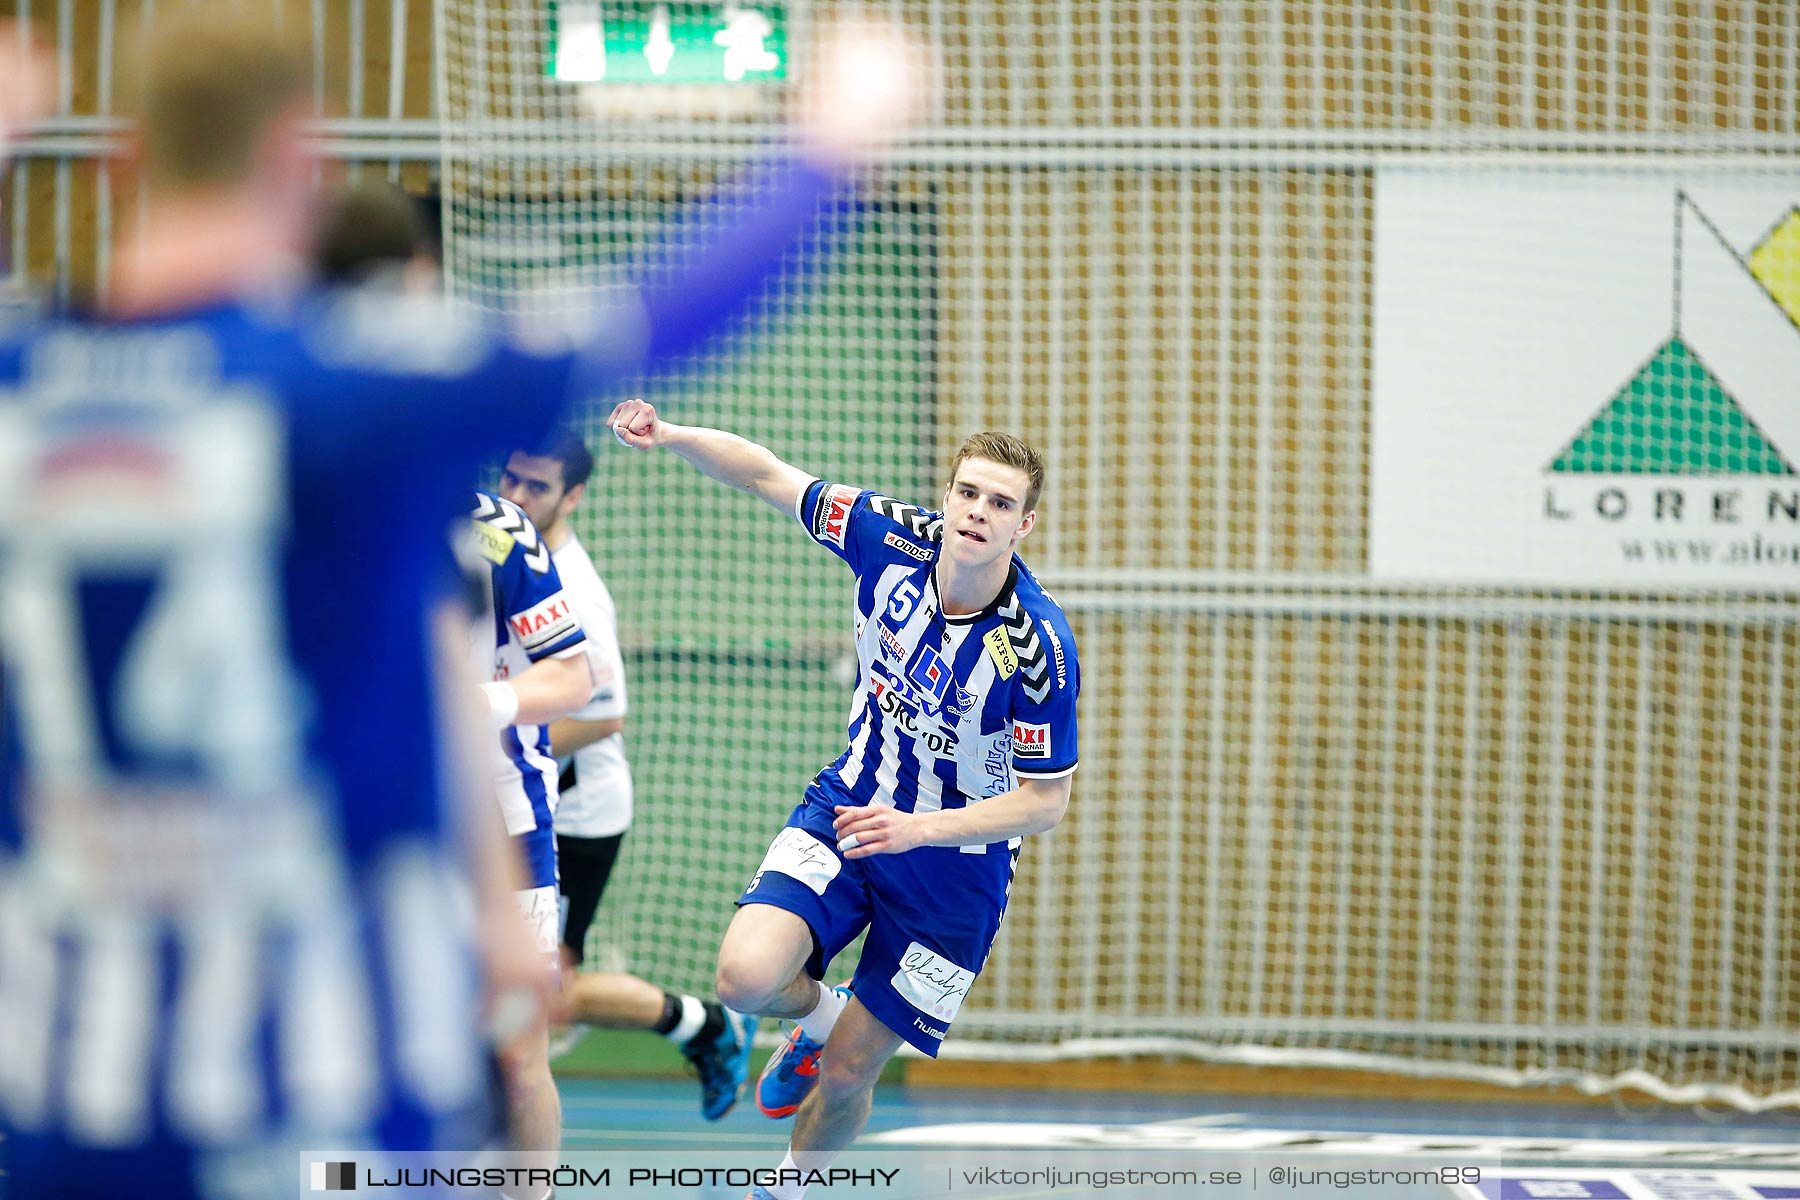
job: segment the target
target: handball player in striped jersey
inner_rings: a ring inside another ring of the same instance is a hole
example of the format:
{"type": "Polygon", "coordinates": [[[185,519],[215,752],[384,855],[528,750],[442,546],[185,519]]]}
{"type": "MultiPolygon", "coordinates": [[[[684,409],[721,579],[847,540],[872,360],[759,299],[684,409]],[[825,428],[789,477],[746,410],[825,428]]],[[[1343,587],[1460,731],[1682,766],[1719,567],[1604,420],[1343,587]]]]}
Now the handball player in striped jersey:
{"type": "Polygon", "coordinates": [[[932,511],[851,486],[816,479],[735,434],[663,422],[651,405],[637,399],[617,406],[609,420],[618,439],[637,449],[666,448],[707,476],[767,502],[850,567],[855,577],[851,617],[859,668],[845,751],[813,780],[746,888],[718,955],[717,994],[733,1010],[795,1020],[796,1028],[756,1085],[758,1108],[771,1117],[797,1114],[788,1157],[750,1195],[758,1200],[799,1200],[809,1172],[826,1166],[863,1128],[881,1069],[904,1042],[934,1058],[989,953],[1006,906],[1022,837],[1054,828],[1066,811],[1078,758],[1076,710],[1080,670],[1068,620],[1016,551],[1035,526],[1045,470],[1037,451],[1006,433],[977,433],[958,450],[939,510],[932,511]],[[868,935],[848,989],[821,984],[833,957],[866,930],[868,935]]]}

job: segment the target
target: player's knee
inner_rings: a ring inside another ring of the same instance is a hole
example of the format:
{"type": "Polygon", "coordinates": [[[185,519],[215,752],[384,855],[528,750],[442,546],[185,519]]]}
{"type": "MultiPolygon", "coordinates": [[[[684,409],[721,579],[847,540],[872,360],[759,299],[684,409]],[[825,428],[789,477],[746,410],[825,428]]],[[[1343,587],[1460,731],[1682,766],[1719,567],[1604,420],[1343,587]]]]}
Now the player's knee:
{"type": "Polygon", "coordinates": [[[546,1061],[541,1056],[528,1053],[502,1053],[500,1057],[501,1075],[509,1105],[515,1105],[541,1092],[547,1086],[554,1091],[554,1078],[546,1061]]]}
{"type": "Polygon", "coordinates": [[[721,952],[715,975],[715,993],[722,1004],[739,1012],[758,1013],[764,1010],[783,983],[766,963],[760,963],[747,956],[721,952]]]}
{"type": "Polygon", "coordinates": [[[820,1078],[817,1086],[827,1103],[841,1103],[873,1088],[879,1078],[883,1062],[859,1054],[825,1054],[820,1061],[820,1078]]]}

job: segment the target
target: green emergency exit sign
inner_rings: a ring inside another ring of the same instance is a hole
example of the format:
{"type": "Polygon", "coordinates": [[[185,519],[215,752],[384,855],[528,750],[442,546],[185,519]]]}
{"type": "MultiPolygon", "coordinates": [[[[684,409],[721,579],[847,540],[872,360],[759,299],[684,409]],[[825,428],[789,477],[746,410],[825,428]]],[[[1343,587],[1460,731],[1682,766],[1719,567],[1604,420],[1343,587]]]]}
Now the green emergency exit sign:
{"type": "Polygon", "coordinates": [[[781,5],[725,3],[671,3],[636,0],[550,0],[550,51],[547,74],[570,83],[676,84],[735,84],[787,79],[787,14],[781,5]]]}

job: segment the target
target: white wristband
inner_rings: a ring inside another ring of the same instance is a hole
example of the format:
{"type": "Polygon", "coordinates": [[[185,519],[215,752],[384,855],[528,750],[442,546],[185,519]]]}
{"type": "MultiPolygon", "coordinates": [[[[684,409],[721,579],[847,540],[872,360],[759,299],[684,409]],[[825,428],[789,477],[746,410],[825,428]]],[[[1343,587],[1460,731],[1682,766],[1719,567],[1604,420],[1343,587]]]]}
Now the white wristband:
{"type": "Polygon", "coordinates": [[[489,706],[490,721],[497,732],[514,724],[519,711],[520,701],[515,688],[509,683],[502,681],[492,681],[479,685],[489,706]]]}

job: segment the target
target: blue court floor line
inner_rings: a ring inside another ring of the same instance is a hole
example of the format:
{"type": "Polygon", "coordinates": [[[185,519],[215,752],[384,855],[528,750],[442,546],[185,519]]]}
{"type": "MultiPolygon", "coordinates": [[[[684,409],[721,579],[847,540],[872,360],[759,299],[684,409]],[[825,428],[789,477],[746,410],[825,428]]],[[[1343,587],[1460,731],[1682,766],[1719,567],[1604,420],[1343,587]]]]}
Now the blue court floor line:
{"type": "Polygon", "coordinates": [[[681,1132],[637,1130],[585,1130],[564,1128],[564,1149],[579,1149],[584,1144],[653,1143],[689,1148],[701,1143],[712,1145],[730,1144],[740,1146],[780,1149],[787,1145],[787,1137],[736,1133],[714,1129],[701,1129],[681,1132]]]}
{"type": "MultiPolygon", "coordinates": [[[[1188,1096],[917,1088],[885,1085],[876,1092],[874,1121],[884,1126],[955,1121],[1052,1120],[1121,1123],[1231,1119],[1234,1124],[1281,1128],[1353,1128],[1376,1132],[1390,1132],[1617,1138],[1639,1140],[1672,1134],[1685,1141],[1800,1141],[1800,1114],[1733,1114],[1724,1121],[1703,1118],[1683,1109],[1624,1115],[1605,1107],[1487,1103],[1448,1104],[1387,1100],[1345,1100],[1208,1094],[1188,1096]]],[[[669,1116],[680,1125],[699,1118],[691,1085],[678,1080],[563,1081],[565,1109],[619,1115],[669,1116]]],[[[728,1120],[747,1114],[755,1121],[763,1121],[746,1098],[728,1120]]]]}

